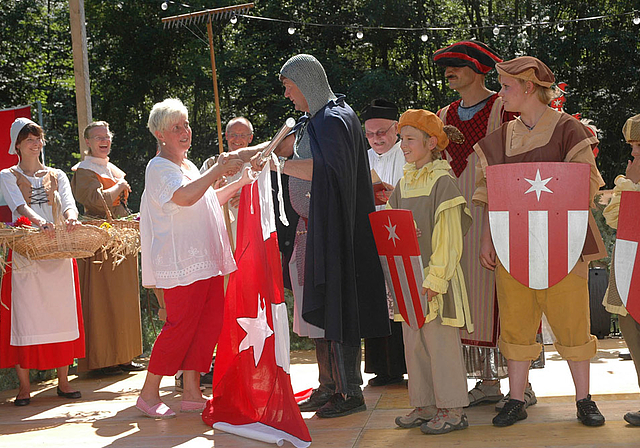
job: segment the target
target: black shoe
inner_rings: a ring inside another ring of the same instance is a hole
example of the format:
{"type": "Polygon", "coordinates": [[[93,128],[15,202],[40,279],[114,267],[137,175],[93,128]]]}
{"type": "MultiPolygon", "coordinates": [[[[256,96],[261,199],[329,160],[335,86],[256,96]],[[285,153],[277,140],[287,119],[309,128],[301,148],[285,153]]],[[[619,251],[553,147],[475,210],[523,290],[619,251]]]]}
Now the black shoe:
{"type": "Polygon", "coordinates": [[[301,412],[311,412],[317,410],[328,402],[331,398],[333,394],[332,392],[324,391],[318,390],[320,389],[315,389],[309,398],[299,403],[298,405],[301,412]]]}
{"type": "Polygon", "coordinates": [[[588,395],[587,397],[576,402],[577,412],[577,417],[584,425],[589,426],[602,426],[605,422],[605,418],[600,412],[595,402],[591,399],[591,395],[588,395]]]}
{"type": "Polygon", "coordinates": [[[316,411],[316,415],[321,418],[329,418],[340,417],[367,410],[363,395],[353,396],[349,396],[345,399],[342,394],[336,392],[327,403],[316,411]]]}
{"type": "Polygon", "coordinates": [[[640,411],[636,412],[629,412],[624,415],[624,420],[630,424],[634,426],[640,426],[640,411]]]}
{"type": "Polygon", "coordinates": [[[123,371],[120,365],[113,365],[115,366],[106,367],[94,370],[93,371],[96,375],[103,376],[111,376],[123,374],[123,371]]]}
{"type": "Polygon", "coordinates": [[[378,375],[368,381],[368,385],[372,387],[378,387],[382,386],[402,383],[404,380],[404,376],[399,376],[393,377],[385,375],[378,375]]]}
{"type": "Polygon", "coordinates": [[[494,426],[503,427],[510,426],[516,423],[517,421],[525,419],[528,417],[525,407],[525,402],[513,399],[509,399],[500,412],[493,418],[492,422],[494,426]]]}
{"type": "Polygon", "coordinates": [[[206,374],[201,376],[200,381],[200,385],[203,386],[208,387],[212,387],[213,373],[213,368],[211,371],[206,374]]]}
{"type": "Polygon", "coordinates": [[[140,363],[137,363],[133,361],[128,362],[130,363],[125,364],[121,364],[118,366],[121,370],[125,372],[142,371],[146,369],[145,365],[140,363]]]}
{"type": "Polygon", "coordinates": [[[81,398],[81,392],[79,391],[67,392],[63,392],[58,386],[57,389],[57,395],[61,397],[72,399],[76,399],[81,398]]]}
{"type": "Polygon", "coordinates": [[[16,398],[14,401],[14,405],[17,406],[26,406],[30,404],[30,396],[29,398],[25,398],[19,399],[21,398],[16,398]]]}

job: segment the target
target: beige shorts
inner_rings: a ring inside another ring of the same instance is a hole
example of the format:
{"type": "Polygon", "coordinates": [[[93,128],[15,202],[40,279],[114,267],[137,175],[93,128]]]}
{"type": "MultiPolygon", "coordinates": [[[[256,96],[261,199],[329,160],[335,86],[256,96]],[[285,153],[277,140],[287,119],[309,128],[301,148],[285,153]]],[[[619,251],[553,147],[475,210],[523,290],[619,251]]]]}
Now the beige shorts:
{"type": "Polygon", "coordinates": [[[590,332],[589,292],[587,279],[579,276],[572,272],[554,286],[541,290],[530,289],[516,280],[498,263],[496,270],[496,285],[499,308],[501,333],[499,340],[500,351],[509,360],[521,361],[534,360],[539,356],[541,345],[535,341],[543,311],[556,337],[555,347],[565,360],[580,361],[591,359],[597,353],[597,340],[590,332]]]}

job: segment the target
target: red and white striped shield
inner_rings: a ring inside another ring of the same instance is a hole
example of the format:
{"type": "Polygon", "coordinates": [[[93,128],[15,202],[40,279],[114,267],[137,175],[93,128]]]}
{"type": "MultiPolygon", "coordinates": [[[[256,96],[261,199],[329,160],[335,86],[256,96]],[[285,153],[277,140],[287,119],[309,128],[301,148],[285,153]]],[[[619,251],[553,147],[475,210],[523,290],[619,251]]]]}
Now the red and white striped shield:
{"type": "Polygon", "coordinates": [[[387,285],[404,320],[412,329],[417,330],[421,328],[425,321],[427,306],[427,297],[421,294],[423,278],[423,266],[412,213],[408,210],[383,210],[368,214],[387,285]]]}
{"type": "Polygon", "coordinates": [[[497,256],[505,269],[518,281],[531,289],[546,289],[558,283],[572,270],[579,258],[584,245],[588,226],[590,165],[577,163],[535,162],[487,166],[488,209],[491,234],[497,256]]]}
{"type": "Polygon", "coordinates": [[[616,239],[614,264],[615,278],[618,292],[627,310],[636,321],[640,322],[640,252],[638,248],[640,241],[640,192],[632,191],[622,191],[619,212],[617,235],[616,239]]]}

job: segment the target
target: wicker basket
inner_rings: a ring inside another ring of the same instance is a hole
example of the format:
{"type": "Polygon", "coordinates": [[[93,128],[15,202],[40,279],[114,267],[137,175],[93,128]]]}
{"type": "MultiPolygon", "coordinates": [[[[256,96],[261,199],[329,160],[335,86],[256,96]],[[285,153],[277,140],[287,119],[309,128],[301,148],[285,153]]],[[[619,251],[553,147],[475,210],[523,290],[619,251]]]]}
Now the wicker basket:
{"type": "Polygon", "coordinates": [[[89,225],[97,227],[101,227],[106,223],[115,228],[122,229],[130,229],[139,230],[139,221],[135,220],[121,219],[116,219],[110,220],[106,219],[102,219],[91,217],[85,217],[80,220],[85,225],[89,225]]]}
{"type": "Polygon", "coordinates": [[[16,252],[23,256],[32,260],[39,260],[69,258],[84,258],[92,256],[109,240],[109,233],[102,229],[88,225],[84,225],[71,232],[67,232],[64,228],[55,230],[55,237],[51,237],[43,232],[39,231],[35,232],[31,232],[25,236],[12,242],[9,242],[9,246],[16,252]]]}
{"type": "Polygon", "coordinates": [[[32,228],[21,238],[6,242],[11,249],[23,256],[32,260],[60,259],[65,258],[83,258],[90,257],[109,240],[109,232],[90,225],[77,227],[73,232],[67,232],[61,209],[62,208],[59,194],[56,190],[52,207],[55,225],[54,236],[52,237],[46,233],[32,228]]]}
{"type": "Polygon", "coordinates": [[[106,243],[102,246],[103,261],[96,260],[97,263],[101,263],[110,257],[112,264],[112,269],[114,269],[129,256],[134,256],[139,253],[141,244],[140,242],[139,221],[127,219],[114,219],[107,203],[101,191],[99,191],[102,202],[105,212],[106,219],[90,217],[82,220],[83,224],[93,225],[108,232],[109,238],[106,243]]]}
{"type": "Polygon", "coordinates": [[[139,231],[139,220],[121,219],[115,219],[112,214],[106,201],[101,191],[99,191],[99,195],[105,210],[105,214],[106,218],[86,217],[88,219],[82,219],[83,224],[92,225],[98,227],[102,227],[104,223],[108,223],[111,226],[118,229],[134,229],[139,231]]]}

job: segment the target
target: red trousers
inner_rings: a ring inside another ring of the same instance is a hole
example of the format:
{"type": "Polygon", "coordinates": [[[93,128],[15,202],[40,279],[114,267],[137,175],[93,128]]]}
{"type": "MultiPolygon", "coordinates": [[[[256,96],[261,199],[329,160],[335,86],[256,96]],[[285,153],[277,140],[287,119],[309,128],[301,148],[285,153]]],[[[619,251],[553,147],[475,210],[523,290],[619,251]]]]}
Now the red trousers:
{"type": "Polygon", "coordinates": [[[198,281],[186,286],[181,286],[164,290],[164,298],[167,315],[167,319],[154,344],[148,368],[149,372],[158,375],[168,376],[175,375],[178,370],[193,370],[201,372],[209,372],[214,350],[220,334],[223,322],[224,302],[224,279],[221,275],[207,279],[198,281]]]}

